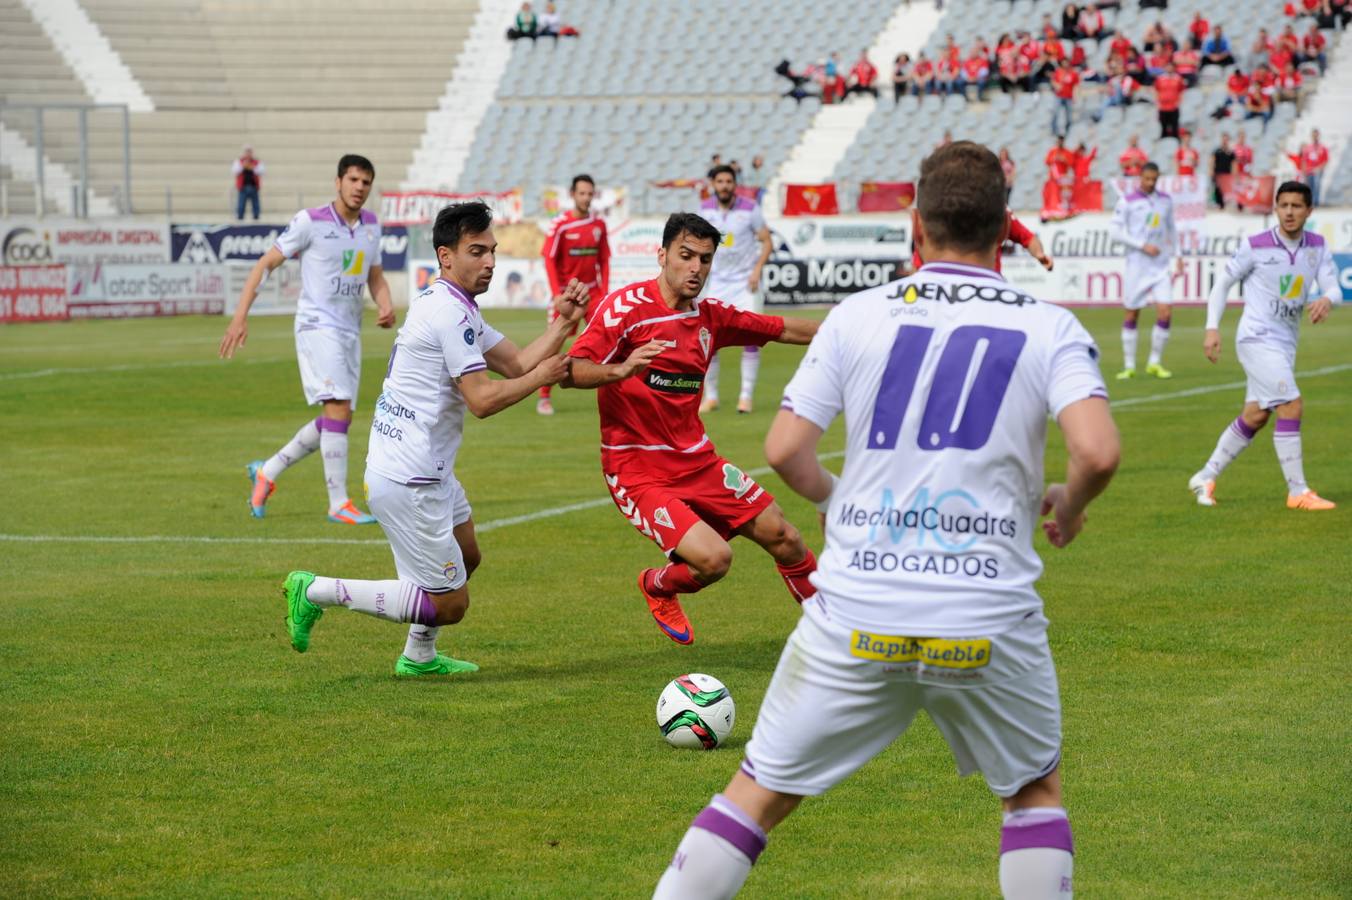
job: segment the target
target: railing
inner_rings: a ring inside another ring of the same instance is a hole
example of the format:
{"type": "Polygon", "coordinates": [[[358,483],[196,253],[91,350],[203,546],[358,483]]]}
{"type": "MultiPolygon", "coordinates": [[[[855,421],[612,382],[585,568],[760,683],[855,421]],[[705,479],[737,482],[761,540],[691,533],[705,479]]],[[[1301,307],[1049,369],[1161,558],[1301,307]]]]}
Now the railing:
{"type": "MultiPolygon", "coordinates": [[[[12,111],[31,111],[34,127],[33,140],[32,182],[35,188],[34,211],[38,216],[45,215],[48,207],[47,188],[47,140],[48,114],[58,112],[72,112],[76,113],[79,157],[77,171],[72,181],[71,214],[81,218],[89,217],[90,180],[89,175],[89,116],[91,112],[121,111],[122,184],[113,186],[113,198],[118,212],[124,215],[132,214],[130,122],[129,107],[125,104],[70,104],[66,103],[22,104],[0,103],[0,117],[12,111]]],[[[17,181],[27,181],[19,175],[23,170],[23,160],[0,159],[9,166],[17,181]]],[[[7,207],[8,191],[3,196],[7,207]]]]}

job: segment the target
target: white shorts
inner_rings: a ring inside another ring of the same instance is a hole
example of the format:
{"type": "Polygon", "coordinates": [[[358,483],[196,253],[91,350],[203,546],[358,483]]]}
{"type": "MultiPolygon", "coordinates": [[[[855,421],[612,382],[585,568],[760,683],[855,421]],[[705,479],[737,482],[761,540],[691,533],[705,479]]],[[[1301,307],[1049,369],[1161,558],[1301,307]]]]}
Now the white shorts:
{"type": "Polygon", "coordinates": [[[308,405],[315,405],[327,400],[349,400],[355,410],[360,378],[360,338],[358,334],[327,328],[312,328],[295,333],[297,356],[303,389],[308,405]]]}
{"type": "Polygon", "coordinates": [[[1246,402],[1254,402],[1262,409],[1269,410],[1299,398],[1300,392],[1294,376],[1294,351],[1286,348],[1256,341],[1237,341],[1236,346],[1236,355],[1247,376],[1246,402]]]}
{"type": "Polygon", "coordinates": [[[1160,268],[1138,269],[1128,263],[1123,281],[1123,306],[1129,310],[1139,310],[1152,304],[1173,304],[1172,278],[1168,267],[1160,268]]]}
{"type": "Polygon", "coordinates": [[[721,289],[709,289],[708,295],[740,310],[758,313],[762,312],[763,304],[762,296],[760,291],[750,291],[746,286],[746,282],[742,281],[739,287],[725,287],[721,289]]]}
{"type": "Polygon", "coordinates": [[[1006,798],[1058,767],[1061,745],[1061,720],[1058,687],[1046,635],[1047,620],[1039,613],[1030,615],[1007,633],[989,638],[923,641],[869,635],[832,623],[822,611],[820,594],[803,603],[804,613],[786,645],[764,699],[746,753],[743,770],[767,789],[798,795],[819,795],[852,775],[905,732],[919,709],[925,709],[951,748],[961,776],[980,771],[994,794],[1006,798]],[[931,652],[957,661],[921,661],[931,652]]]}
{"type": "Polygon", "coordinates": [[[470,519],[471,509],[463,488],[452,475],[441,484],[405,485],[368,470],[366,474],[366,498],[372,513],[376,517],[390,544],[399,577],[413,582],[428,592],[437,593],[456,589],[466,584],[467,574],[462,553],[452,530],[470,519]]]}

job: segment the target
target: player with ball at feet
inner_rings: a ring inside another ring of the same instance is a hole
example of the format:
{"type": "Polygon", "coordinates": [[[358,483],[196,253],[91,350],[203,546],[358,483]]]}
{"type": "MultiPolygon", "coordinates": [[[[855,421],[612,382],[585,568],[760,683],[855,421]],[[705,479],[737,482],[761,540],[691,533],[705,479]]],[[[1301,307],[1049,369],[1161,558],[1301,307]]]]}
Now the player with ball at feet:
{"type": "Polygon", "coordinates": [[[819,592],[807,600],[766,692],[740,771],[694,820],[656,889],[656,898],[729,898],[738,892],[773,828],[807,796],[819,795],[846,779],[899,737],[922,708],[944,735],[963,774],[979,771],[1004,805],[999,881],[1006,899],[1065,898],[1071,895],[1072,839],[1060,786],[1061,723],[1058,690],[1036,581],[1043,570],[1031,538],[1040,514],[1053,517],[1042,526],[1054,547],[1065,547],[1081,532],[1088,503],[1106,487],[1118,463],[1119,442],[1091,337],[1068,310],[1034,300],[994,272],[996,254],[1006,229],[1004,174],[994,153],[969,141],[940,147],[922,163],[914,228],[927,262],[913,276],[849,297],[827,316],[791,383],[765,442],[768,460],[789,486],[811,502],[828,502],[826,546],[814,582],[819,592]],[[1043,488],[1043,462],[1049,413],[1064,433],[1069,459],[1064,483],[1043,488]],[[847,458],[838,481],[817,460],[818,441],[832,422],[844,414],[847,458]]]}

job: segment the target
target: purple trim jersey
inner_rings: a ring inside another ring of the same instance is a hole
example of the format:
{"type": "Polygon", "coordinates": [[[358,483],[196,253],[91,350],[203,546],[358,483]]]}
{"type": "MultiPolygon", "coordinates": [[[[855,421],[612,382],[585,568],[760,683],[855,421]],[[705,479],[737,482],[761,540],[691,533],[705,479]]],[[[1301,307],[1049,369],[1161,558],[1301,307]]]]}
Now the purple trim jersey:
{"type": "Polygon", "coordinates": [[[1237,282],[1244,282],[1244,310],[1236,334],[1238,342],[1255,341],[1280,345],[1294,352],[1304,308],[1310,302],[1324,296],[1336,303],[1341,299],[1337,268],[1324,238],[1315,232],[1303,231],[1298,241],[1288,241],[1275,228],[1252,236],[1242,242],[1215,283],[1208,301],[1207,329],[1218,329],[1229,290],[1237,282]]]}
{"type": "Polygon", "coordinates": [[[1082,399],[1107,396],[1093,339],[1069,310],[1037,301],[987,268],[932,262],[908,278],[852,295],[829,313],[784,393],[783,406],[825,430],[843,413],[846,433],[846,460],[826,515],[827,541],[813,579],[833,623],[893,635],[952,637],[1002,634],[1042,606],[1034,585],[1043,568],[1032,542],[1042,490],[1047,417],[1082,399]]]}
{"type": "Polygon", "coordinates": [[[1178,251],[1173,204],[1170,195],[1157,190],[1148,195],[1138,190],[1121,197],[1115,206],[1110,226],[1111,236],[1128,247],[1126,260],[1128,269],[1165,269],[1178,251]],[[1145,254],[1141,249],[1147,244],[1153,244],[1161,248],[1161,253],[1153,258],[1145,254]]]}
{"type": "Polygon", "coordinates": [[[698,214],[721,232],[722,238],[715,254],[706,289],[706,296],[724,299],[747,291],[747,284],[761,251],[761,246],[755,235],[767,226],[759,206],[745,198],[735,196],[732,208],[724,210],[715,196],[703,201],[698,214]]]}
{"type": "Polygon", "coordinates": [[[457,383],[462,376],[487,369],[484,355],[504,339],[502,334],[485,322],[475,300],[457,286],[442,278],[413,300],[393,346],[381,393],[376,401],[366,468],[384,477],[405,484],[440,483],[452,474],[456,453],[461,442],[466,405],[457,383]]]}
{"type": "Polygon", "coordinates": [[[297,304],[296,327],[297,331],[320,327],[359,333],[364,291],[372,267],[381,265],[380,245],[381,228],[375,214],[363,209],[354,228],[330,205],[299,211],[274,245],[287,259],[299,256],[301,265],[301,292],[297,304]]]}

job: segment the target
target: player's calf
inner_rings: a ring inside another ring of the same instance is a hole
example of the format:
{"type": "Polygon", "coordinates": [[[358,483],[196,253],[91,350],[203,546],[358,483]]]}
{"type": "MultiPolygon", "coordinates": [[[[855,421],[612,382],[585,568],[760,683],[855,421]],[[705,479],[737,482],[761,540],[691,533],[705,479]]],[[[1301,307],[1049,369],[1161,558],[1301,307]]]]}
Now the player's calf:
{"type": "Polygon", "coordinates": [[[810,576],[816,569],[816,560],[796,527],[789,523],[776,503],[766,509],[741,532],[761,545],[775,560],[778,571],[795,601],[801,603],[817,591],[810,583],[810,576]]]}

